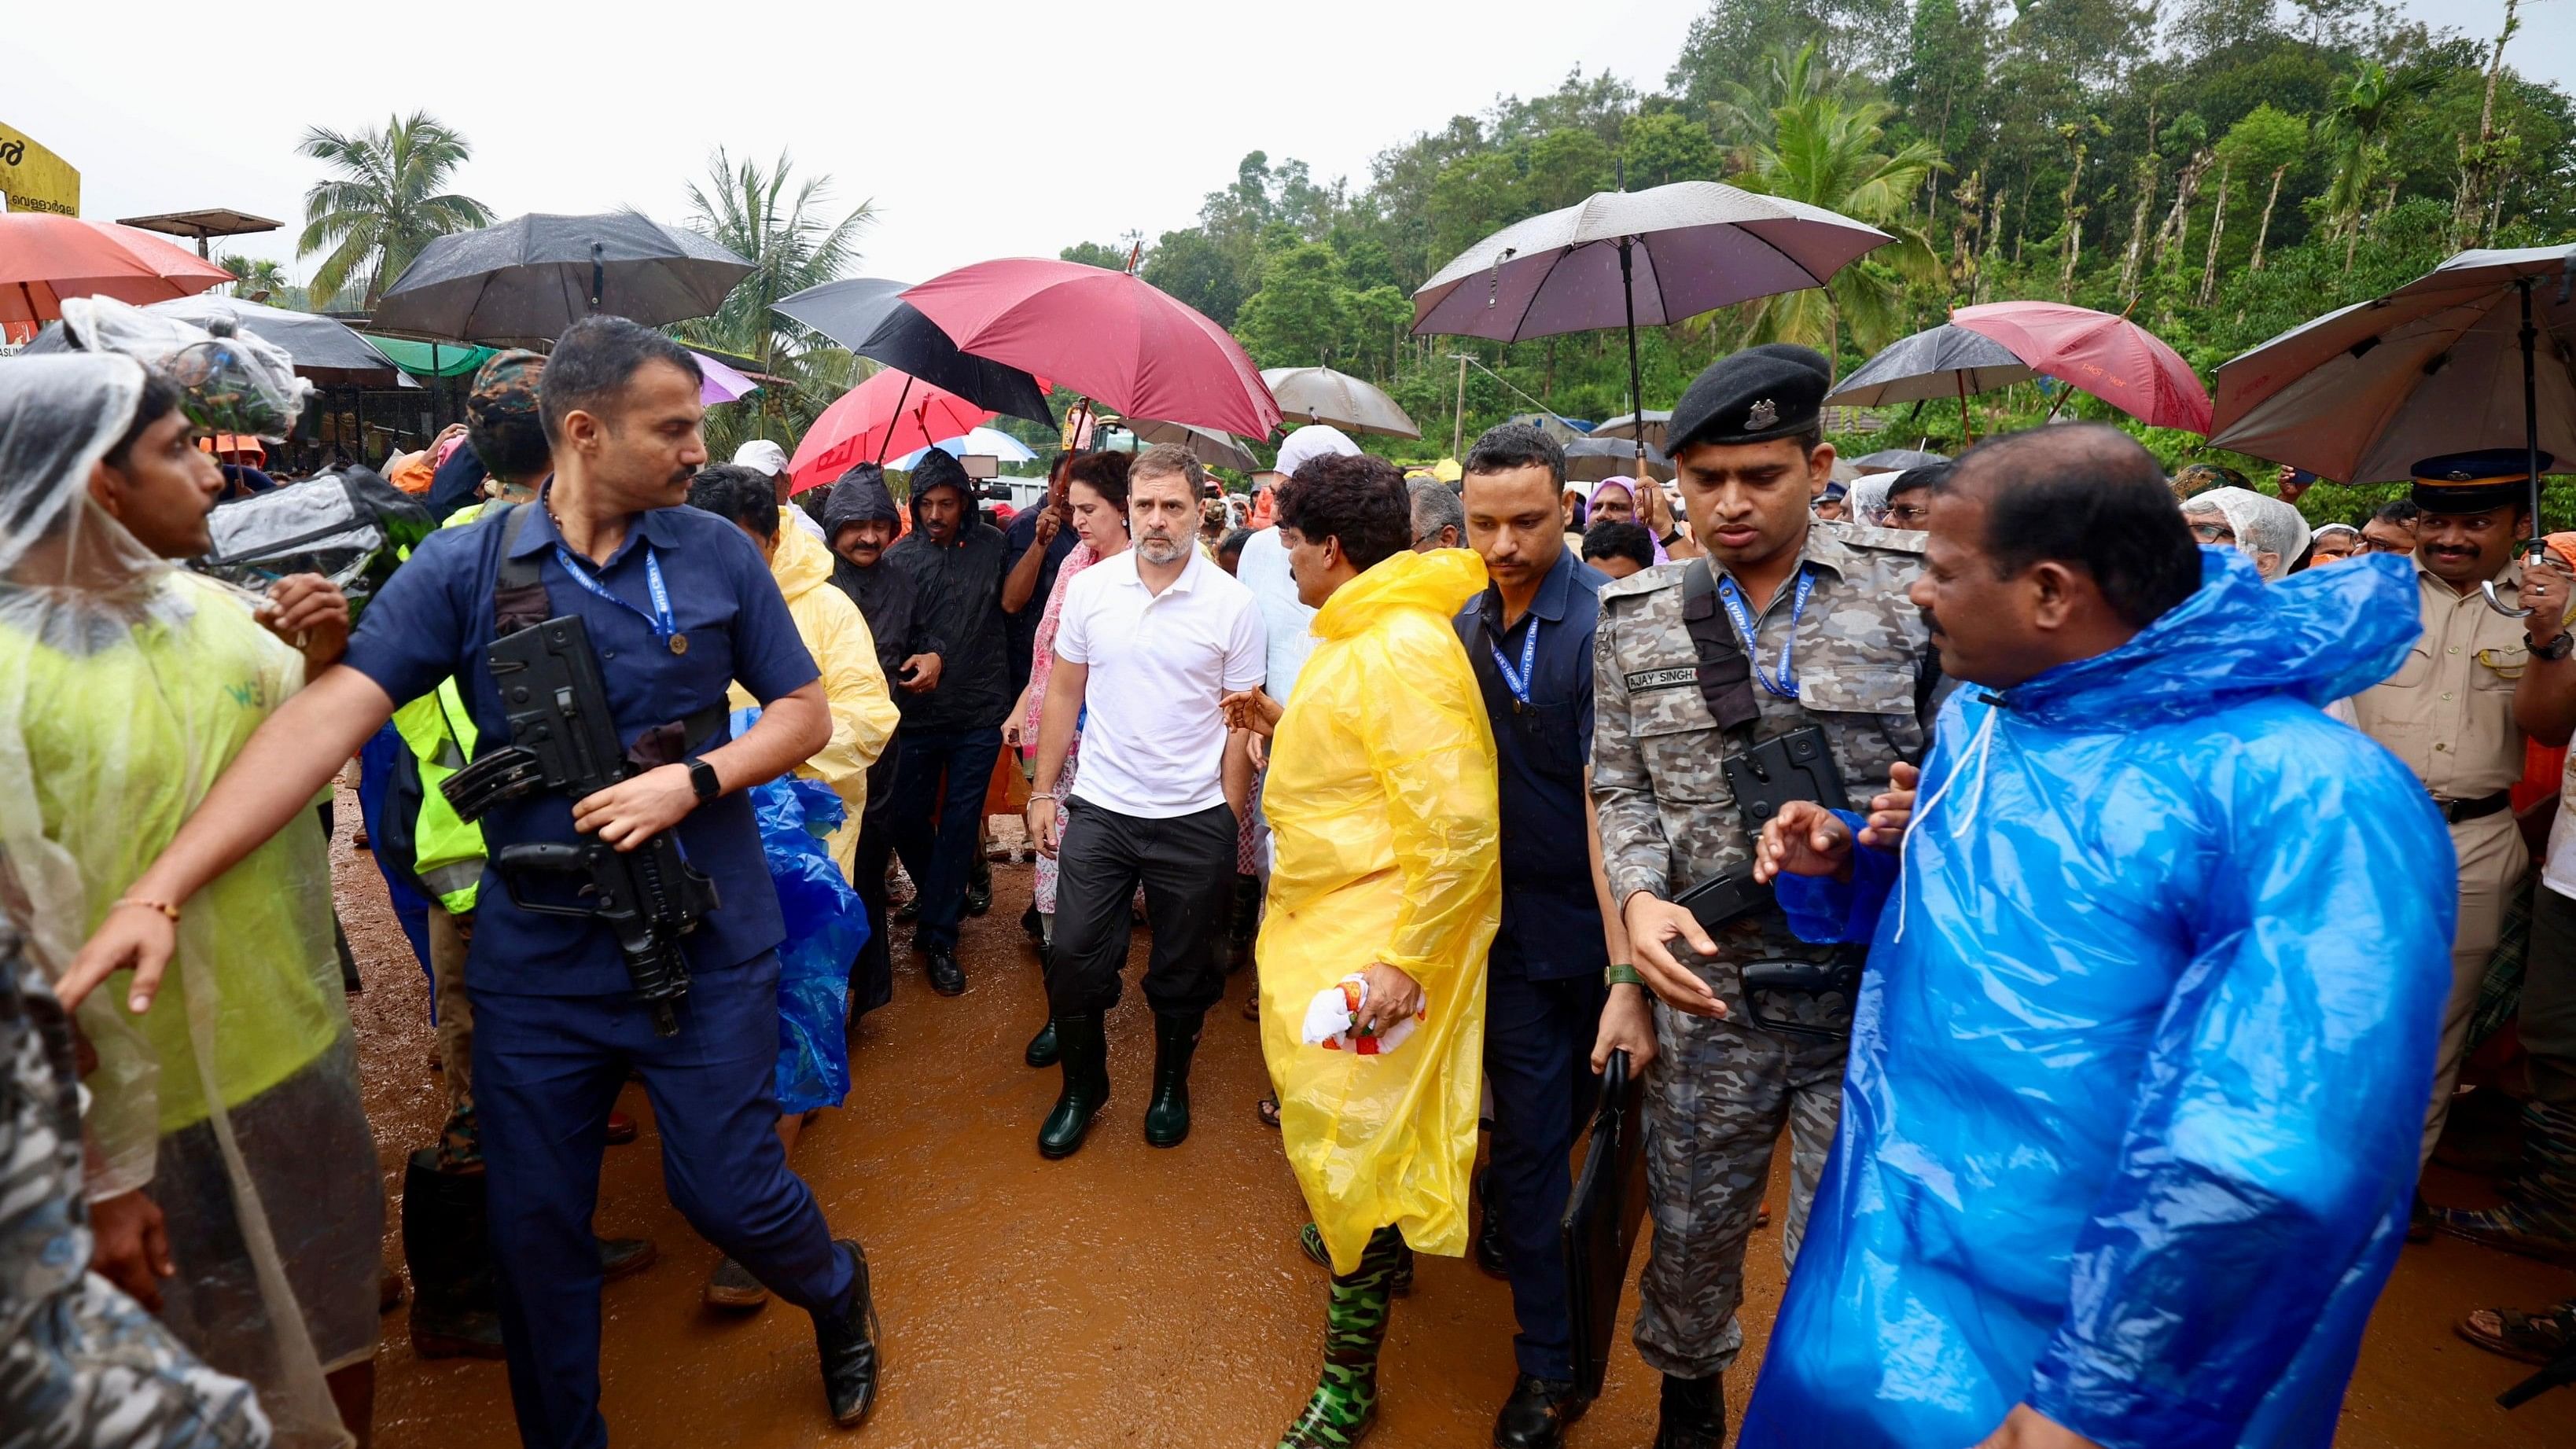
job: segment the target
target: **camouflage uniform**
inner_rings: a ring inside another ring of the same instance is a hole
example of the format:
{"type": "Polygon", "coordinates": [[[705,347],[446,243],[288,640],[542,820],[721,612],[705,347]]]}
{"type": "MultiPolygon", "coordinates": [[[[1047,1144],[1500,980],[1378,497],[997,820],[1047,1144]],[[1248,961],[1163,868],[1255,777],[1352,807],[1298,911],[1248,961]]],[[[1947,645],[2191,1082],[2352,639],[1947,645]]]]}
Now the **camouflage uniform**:
{"type": "MultiPolygon", "coordinates": [[[[1634,1334],[1641,1356],[1661,1373],[1698,1380],[1722,1372],[1739,1353],[1743,1256],[1783,1122],[1793,1133],[1793,1189],[1784,1224],[1783,1253],[1793,1260],[1838,1115],[1844,1041],[1769,1032],[1754,1027],[1741,997],[1740,963],[1753,959],[1824,956],[1827,950],[1797,942],[1776,910],[1736,922],[1719,935],[1720,955],[1698,969],[1731,1014],[1717,1021],[1654,1005],[1660,1059],[1647,1078],[1646,1107],[1649,1194],[1655,1227],[1634,1334]]],[[[1728,749],[1697,684],[1697,651],[1682,617],[1686,563],[1660,566],[1605,587],[1595,649],[1597,685],[1593,785],[1612,900],[1646,891],[1664,900],[1751,860],[1752,847],[1720,767],[1728,749]]],[[[1801,559],[1817,581],[1795,633],[1796,702],[1757,687],[1759,739],[1820,724],[1855,807],[1886,788],[1895,761],[1919,762],[1928,738],[1918,713],[1918,682],[1928,656],[1928,629],[1905,593],[1920,564],[1921,536],[1878,529],[1812,526],[1801,559]]],[[[1755,619],[1757,665],[1773,676],[1790,629],[1797,584],[1792,578],[1755,619]]],[[[1765,997],[1767,1017],[1847,1028],[1851,1002],[1832,995],[1765,997]]]]}
{"type": "Polygon", "coordinates": [[[94,1250],[84,1200],[83,1155],[70,1020],[6,923],[0,921],[0,1445],[72,1449],[257,1449],[271,1443],[271,1428],[249,1384],[204,1366],[140,1305],[87,1268],[94,1250]]]}

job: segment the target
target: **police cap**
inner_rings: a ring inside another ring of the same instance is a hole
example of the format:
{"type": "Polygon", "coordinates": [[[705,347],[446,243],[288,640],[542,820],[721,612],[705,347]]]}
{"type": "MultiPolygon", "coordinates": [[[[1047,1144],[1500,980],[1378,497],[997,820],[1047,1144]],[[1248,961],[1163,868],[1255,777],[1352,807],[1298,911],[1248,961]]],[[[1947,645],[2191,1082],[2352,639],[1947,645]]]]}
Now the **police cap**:
{"type": "Polygon", "coordinates": [[[1684,448],[1702,444],[1725,446],[1763,442],[1802,435],[1818,428],[1822,402],[1831,382],[1830,364],[1819,352],[1790,344],[1768,344],[1740,351],[1707,367],[1684,391],[1673,410],[1667,429],[1667,455],[1678,457],[1684,448]]]}
{"type": "MultiPolygon", "coordinates": [[[[2411,468],[2413,501],[2428,513],[2453,515],[2480,513],[2529,503],[2530,457],[2523,448],[2496,448],[2439,455],[2418,460],[2411,468]]],[[[2537,456],[2541,472],[2547,472],[2556,461],[2546,451],[2537,456]]]]}

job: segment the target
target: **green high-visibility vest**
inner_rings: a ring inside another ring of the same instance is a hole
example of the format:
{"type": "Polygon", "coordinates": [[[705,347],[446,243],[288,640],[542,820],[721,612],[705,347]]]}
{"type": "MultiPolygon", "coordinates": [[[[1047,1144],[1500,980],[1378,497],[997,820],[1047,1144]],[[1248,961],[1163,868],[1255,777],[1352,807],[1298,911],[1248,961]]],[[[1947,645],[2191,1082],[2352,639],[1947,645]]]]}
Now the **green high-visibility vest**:
{"type": "MultiPolygon", "coordinates": [[[[471,760],[478,735],[453,677],[435,690],[396,709],[391,720],[416,760],[422,786],[422,800],[414,830],[414,874],[437,895],[443,907],[453,915],[472,911],[487,851],[479,826],[459,819],[439,788],[441,783],[471,760]]],[[[488,503],[454,513],[443,526],[458,527],[479,520],[488,503]]]]}

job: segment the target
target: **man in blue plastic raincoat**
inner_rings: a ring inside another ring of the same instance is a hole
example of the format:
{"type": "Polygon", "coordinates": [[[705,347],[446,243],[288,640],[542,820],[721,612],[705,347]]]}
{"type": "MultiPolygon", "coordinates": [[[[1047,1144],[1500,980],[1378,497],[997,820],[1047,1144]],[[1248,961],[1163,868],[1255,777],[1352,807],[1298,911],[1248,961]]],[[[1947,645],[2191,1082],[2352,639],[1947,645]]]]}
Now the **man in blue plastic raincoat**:
{"type": "Polygon", "coordinates": [[[2370,1309],[2405,1230],[2454,912],[2446,830],[2401,762],[2318,709],[2393,670],[2418,631],[2403,564],[2376,559],[2267,586],[2234,551],[2196,550],[2148,454],[2115,430],[2086,425],[2000,438],[1966,454],[1935,502],[1919,602],[1932,611],[1944,671],[1969,682],[1946,706],[1910,825],[1791,806],[1765,830],[1759,861],[1802,934],[1874,940],[1851,1041],[1842,1125],[1740,1438],[1743,1446],[2327,1446],[2370,1309]]]}

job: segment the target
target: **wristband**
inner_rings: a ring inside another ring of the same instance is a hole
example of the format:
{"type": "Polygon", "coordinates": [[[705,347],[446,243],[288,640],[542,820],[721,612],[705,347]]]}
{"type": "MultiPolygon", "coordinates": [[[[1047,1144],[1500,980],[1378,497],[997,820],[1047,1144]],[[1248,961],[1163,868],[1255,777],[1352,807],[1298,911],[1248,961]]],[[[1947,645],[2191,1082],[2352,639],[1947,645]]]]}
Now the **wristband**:
{"type": "Polygon", "coordinates": [[[158,912],[174,923],[181,919],[181,912],[178,906],[158,900],[128,896],[112,902],[111,909],[126,907],[140,907],[158,912]]]}
{"type": "Polygon", "coordinates": [[[1683,537],[1677,527],[1658,538],[1658,542],[1669,548],[1683,537]]]}
{"type": "Polygon", "coordinates": [[[1625,985],[1634,985],[1642,987],[1646,984],[1643,977],[1632,964],[1622,963],[1613,963],[1605,969],[1606,984],[1610,986],[1625,985]]]}
{"type": "Polygon", "coordinates": [[[1058,801],[1059,797],[1056,792],[1051,791],[1045,792],[1033,792],[1027,797],[1032,802],[1043,799],[1052,802],[1058,801]]]}

